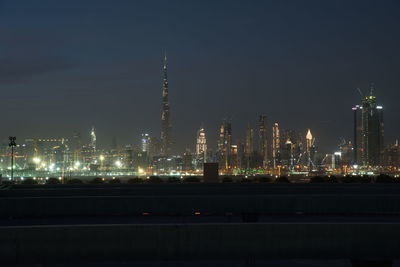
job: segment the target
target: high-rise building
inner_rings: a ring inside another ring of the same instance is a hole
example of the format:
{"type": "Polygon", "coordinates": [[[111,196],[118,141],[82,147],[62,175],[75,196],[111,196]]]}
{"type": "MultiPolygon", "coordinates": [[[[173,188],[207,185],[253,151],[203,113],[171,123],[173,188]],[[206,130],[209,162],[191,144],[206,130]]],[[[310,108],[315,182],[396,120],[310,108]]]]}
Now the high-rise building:
{"type": "Polygon", "coordinates": [[[90,133],[90,145],[93,150],[96,151],[96,144],[97,140],[96,137],[95,128],[93,125],[90,133]]]}
{"type": "Polygon", "coordinates": [[[183,154],[182,161],[182,171],[191,171],[193,170],[193,166],[192,161],[193,163],[193,157],[191,152],[189,151],[191,150],[185,150],[187,151],[183,154]]]}
{"type": "Polygon", "coordinates": [[[274,169],[280,162],[280,152],[281,154],[280,148],[281,150],[280,143],[280,134],[279,125],[276,121],[273,125],[272,130],[272,151],[273,163],[274,169]]]}
{"type": "Polygon", "coordinates": [[[220,128],[218,144],[218,155],[219,167],[222,169],[230,169],[230,161],[229,163],[230,158],[232,141],[232,132],[231,123],[225,120],[222,124],[220,128]]]}
{"type": "Polygon", "coordinates": [[[290,169],[293,169],[294,167],[294,161],[293,148],[294,146],[290,138],[287,138],[284,144],[284,148],[282,157],[285,165],[290,169]]]}
{"type": "Polygon", "coordinates": [[[151,138],[150,138],[149,134],[145,133],[144,132],[141,136],[141,152],[145,152],[149,153],[150,151],[151,138]]]}
{"type": "Polygon", "coordinates": [[[353,160],[353,145],[351,141],[349,141],[343,140],[339,146],[339,147],[341,154],[341,165],[344,166],[349,166],[352,164],[353,160]]]}
{"type": "Polygon", "coordinates": [[[245,139],[244,152],[244,159],[242,159],[242,163],[245,165],[241,167],[245,167],[248,169],[254,167],[254,158],[253,135],[253,129],[249,121],[246,131],[245,139]]]}
{"type": "Polygon", "coordinates": [[[162,99],[162,103],[161,126],[161,133],[160,142],[161,140],[160,154],[164,156],[169,156],[171,152],[171,128],[170,113],[169,92],[169,88],[167,72],[168,68],[167,58],[166,53],[164,57],[163,72],[163,78],[162,99]]]}
{"type": "Polygon", "coordinates": [[[239,164],[238,149],[238,145],[233,145],[233,143],[230,147],[230,149],[228,161],[228,167],[229,169],[233,169],[238,168],[239,164]]]}
{"type": "Polygon", "coordinates": [[[281,148],[281,165],[288,167],[289,169],[293,169],[294,167],[296,157],[298,140],[297,135],[295,131],[291,129],[282,129],[280,130],[281,148]]]}
{"type": "Polygon", "coordinates": [[[203,168],[203,162],[204,164],[207,160],[207,143],[205,131],[203,127],[202,127],[198,130],[197,134],[196,145],[196,168],[203,168]]]}
{"type": "Polygon", "coordinates": [[[246,132],[245,149],[245,153],[246,157],[251,157],[253,153],[253,128],[252,128],[250,123],[249,122],[247,128],[246,132]]]}
{"type": "Polygon", "coordinates": [[[306,135],[306,150],[308,154],[310,153],[313,142],[313,137],[311,132],[309,128],[306,135]]]}
{"type": "Polygon", "coordinates": [[[383,110],[382,106],[377,105],[376,97],[374,94],[374,86],[371,84],[370,93],[363,98],[361,106],[357,105],[352,108],[354,113],[354,163],[361,166],[377,166],[381,165],[383,151],[384,147],[383,140],[384,133],[383,110]]]}
{"type": "Polygon", "coordinates": [[[314,140],[311,132],[309,128],[306,135],[306,148],[307,162],[307,166],[311,169],[313,165],[314,149],[314,140]]]}
{"type": "Polygon", "coordinates": [[[267,135],[268,137],[267,130],[267,119],[265,115],[260,115],[259,118],[259,152],[262,158],[263,166],[263,168],[266,168],[268,164],[268,158],[267,139],[267,135]]]}
{"type": "Polygon", "coordinates": [[[396,140],[394,144],[391,144],[385,149],[384,154],[384,158],[382,166],[383,165],[384,165],[390,168],[399,168],[400,166],[400,148],[398,140],[396,140]]]}

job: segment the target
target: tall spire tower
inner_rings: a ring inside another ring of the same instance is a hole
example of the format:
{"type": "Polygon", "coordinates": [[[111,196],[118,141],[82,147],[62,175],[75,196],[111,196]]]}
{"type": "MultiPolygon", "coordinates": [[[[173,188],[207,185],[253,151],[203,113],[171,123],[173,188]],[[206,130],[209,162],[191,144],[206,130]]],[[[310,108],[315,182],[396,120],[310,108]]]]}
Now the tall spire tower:
{"type": "Polygon", "coordinates": [[[95,127],[93,125],[90,133],[90,144],[93,150],[96,151],[96,144],[97,140],[95,131],[95,127]]]}
{"type": "Polygon", "coordinates": [[[163,78],[162,99],[162,103],[161,126],[161,155],[168,156],[169,156],[171,148],[171,133],[170,110],[169,98],[168,81],[167,72],[168,68],[167,57],[166,52],[164,56],[163,69],[163,78]]]}

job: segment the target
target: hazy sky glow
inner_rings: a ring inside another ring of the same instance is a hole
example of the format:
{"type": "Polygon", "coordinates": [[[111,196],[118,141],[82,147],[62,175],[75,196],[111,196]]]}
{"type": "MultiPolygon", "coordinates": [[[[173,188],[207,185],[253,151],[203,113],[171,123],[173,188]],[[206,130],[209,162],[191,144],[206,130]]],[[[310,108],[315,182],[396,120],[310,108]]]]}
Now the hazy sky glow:
{"type": "Polygon", "coordinates": [[[264,113],[269,117],[269,124],[277,120],[282,127],[303,130],[310,127],[322,151],[329,152],[335,148],[341,137],[352,138],[352,106],[361,102],[355,87],[367,89],[371,80],[375,82],[378,101],[385,108],[385,142],[391,142],[399,136],[400,58],[400,1],[182,1],[117,1],[32,0],[0,1],[0,76],[2,125],[1,136],[16,135],[19,140],[30,137],[70,137],[75,129],[88,138],[91,125],[96,125],[99,145],[108,148],[114,135],[120,144],[137,143],[143,131],[159,137],[162,79],[161,72],[163,51],[167,48],[169,61],[170,97],[174,139],[179,152],[186,147],[193,149],[197,130],[203,121],[210,143],[215,144],[218,126],[223,118],[232,118],[234,139],[243,137],[248,120],[256,123],[257,115],[264,113]]]}

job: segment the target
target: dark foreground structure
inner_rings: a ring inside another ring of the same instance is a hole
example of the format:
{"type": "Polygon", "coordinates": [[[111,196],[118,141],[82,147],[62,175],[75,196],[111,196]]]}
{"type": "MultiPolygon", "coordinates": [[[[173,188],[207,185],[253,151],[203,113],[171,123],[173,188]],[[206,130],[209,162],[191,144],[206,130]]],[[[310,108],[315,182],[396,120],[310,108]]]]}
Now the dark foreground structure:
{"type": "Polygon", "coordinates": [[[60,263],[68,264],[137,262],[198,261],[221,261],[225,260],[242,262],[251,267],[259,261],[279,259],[346,259],[354,266],[392,266],[394,261],[400,257],[400,184],[242,184],[226,183],[222,184],[190,184],[84,185],[16,185],[0,189],[0,257],[2,264],[40,264],[45,265],[60,263]]]}

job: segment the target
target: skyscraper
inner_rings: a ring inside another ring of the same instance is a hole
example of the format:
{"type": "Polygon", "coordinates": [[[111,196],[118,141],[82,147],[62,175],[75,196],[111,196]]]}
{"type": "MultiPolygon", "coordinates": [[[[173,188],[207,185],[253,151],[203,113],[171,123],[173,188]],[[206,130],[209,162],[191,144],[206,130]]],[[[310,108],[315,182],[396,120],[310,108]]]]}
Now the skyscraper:
{"type": "Polygon", "coordinates": [[[285,142],[284,145],[284,155],[283,157],[284,165],[286,165],[291,171],[294,167],[293,149],[294,146],[289,137],[285,142]]]}
{"type": "Polygon", "coordinates": [[[310,153],[313,141],[313,137],[311,132],[309,128],[306,135],[306,149],[307,153],[310,153]]]}
{"type": "Polygon", "coordinates": [[[218,144],[218,155],[219,167],[222,169],[229,169],[230,167],[230,162],[232,139],[232,134],[231,123],[226,121],[224,121],[221,126],[220,129],[218,144]]]}
{"type": "Polygon", "coordinates": [[[281,147],[281,157],[280,157],[282,165],[288,167],[289,169],[293,169],[294,167],[295,159],[297,144],[296,132],[294,130],[290,129],[284,129],[286,130],[281,129],[280,131],[281,147]]]}
{"type": "Polygon", "coordinates": [[[262,158],[263,166],[265,168],[267,167],[268,163],[268,158],[267,139],[267,119],[265,115],[260,115],[259,118],[259,152],[262,158]]]}
{"type": "Polygon", "coordinates": [[[145,152],[149,153],[150,149],[150,145],[151,139],[149,135],[149,134],[146,133],[141,135],[141,152],[145,152]]]}
{"type": "Polygon", "coordinates": [[[276,121],[273,125],[272,132],[273,137],[272,142],[272,151],[273,161],[274,169],[280,162],[280,139],[280,134],[279,125],[276,121]]]}
{"type": "Polygon", "coordinates": [[[250,123],[249,122],[247,128],[246,132],[245,149],[245,154],[247,158],[251,157],[253,153],[253,128],[252,128],[250,123]]]}
{"type": "Polygon", "coordinates": [[[396,140],[394,144],[391,144],[387,147],[386,148],[384,152],[384,156],[383,165],[390,167],[397,167],[397,169],[400,165],[400,146],[398,140],[396,140]]]}
{"type": "Polygon", "coordinates": [[[205,162],[207,162],[207,147],[206,136],[205,131],[203,127],[202,127],[197,131],[196,146],[195,164],[195,168],[198,169],[202,169],[205,162]]]}
{"type": "Polygon", "coordinates": [[[251,126],[250,122],[249,121],[246,131],[245,141],[244,152],[244,162],[247,169],[251,168],[253,164],[253,149],[254,151],[253,144],[253,129],[251,126]]]}
{"type": "Polygon", "coordinates": [[[90,145],[94,152],[95,150],[96,152],[96,144],[97,140],[96,137],[95,128],[93,125],[90,133],[90,145]]]}
{"type": "Polygon", "coordinates": [[[202,127],[198,130],[197,134],[196,145],[196,161],[200,164],[206,162],[207,148],[206,136],[205,131],[203,127],[202,127]]]}
{"type": "Polygon", "coordinates": [[[161,140],[160,154],[165,156],[169,156],[171,151],[171,132],[170,111],[169,94],[167,70],[168,69],[167,57],[165,53],[164,59],[163,70],[163,78],[162,99],[162,103],[161,126],[161,135],[160,142],[161,140]]]}
{"type": "Polygon", "coordinates": [[[383,110],[382,106],[377,105],[376,97],[374,94],[374,85],[372,84],[370,88],[370,93],[363,98],[361,106],[357,105],[352,108],[354,113],[354,163],[363,166],[377,166],[381,165],[383,151],[384,147],[383,140],[384,133],[383,110]]]}
{"type": "Polygon", "coordinates": [[[309,128],[306,135],[306,147],[307,163],[308,168],[309,166],[310,171],[313,165],[312,159],[314,155],[313,155],[314,150],[313,145],[314,147],[314,140],[311,132],[309,128]]]}

